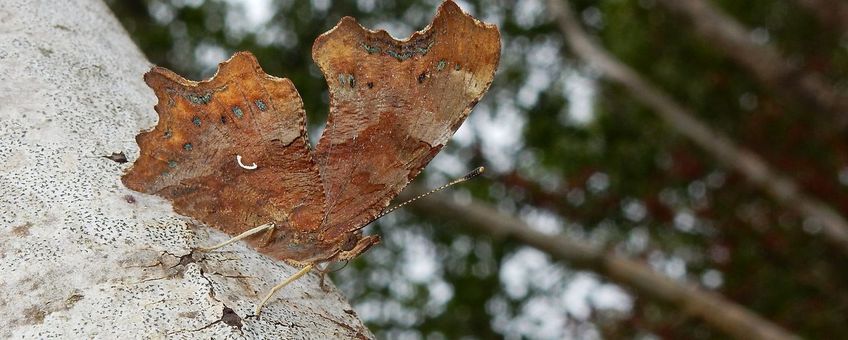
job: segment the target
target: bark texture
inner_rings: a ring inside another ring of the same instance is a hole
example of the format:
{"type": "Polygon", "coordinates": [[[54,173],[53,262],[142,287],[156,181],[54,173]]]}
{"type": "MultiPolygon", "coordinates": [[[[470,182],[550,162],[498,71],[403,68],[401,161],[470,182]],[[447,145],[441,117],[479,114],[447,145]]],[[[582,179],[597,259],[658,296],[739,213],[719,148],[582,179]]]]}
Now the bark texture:
{"type": "Polygon", "coordinates": [[[261,319],[250,316],[259,296],[280,279],[294,273],[295,269],[251,250],[242,243],[213,254],[192,253],[189,248],[225,240],[224,235],[196,225],[175,213],[164,199],[132,192],[121,184],[120,177],[130,163],[121,163],[121,157],[102,157],[123,151],[130,160],[139,156],[134,135],[155,125],[154,96],[140,78],[151,67],[104,4],[97,0],[46,1],[6,0],[0,2],[0,229],[0,316],[6,326],[0,329],[0,338],[367,338],[372,337],[338,291],[322,292],[314,275],[300,279],[278,294],[265,308],[261,319]]]}

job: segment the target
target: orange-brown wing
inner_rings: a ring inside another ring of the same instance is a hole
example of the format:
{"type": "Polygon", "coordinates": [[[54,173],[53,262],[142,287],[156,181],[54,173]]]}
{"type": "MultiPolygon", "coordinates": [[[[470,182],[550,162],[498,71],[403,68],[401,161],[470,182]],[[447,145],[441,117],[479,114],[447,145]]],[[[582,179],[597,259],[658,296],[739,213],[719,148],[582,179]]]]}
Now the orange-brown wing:
{"type": "Polygon", "coordinates": [[[387,207],[389,203],[443,147],[490,85],[499,59],[500,51],[499,32],[495,26],[482,23],[466,14],[452,1],[446,1],[439,9],[431,25],[403,41],[397,41],[384,31],[368,31],[347,16],[333,29],[318,38],[313,47],[313,57],[329,83],[330,99],[330,116],[315,153],[321,173],[327,200],[324,225],[330,236],[360,228],[387,207]]]}
{"type": "MultiPolygon", "coordinates": [[[[271,222],[278,223],[277,240],[284,239],[277,247],[288,247],[291,241],[304,242],[320,224],[325,204],[319,171],[312,158],[305,131],[305,115],[299,94],[289,80],[272,77],[264,73],[253,55],[242,51],[220,65],[217,74],[210,80],[199,82],[189,81],[164,68],[155,67],[145,75],[145,81],[155,92],[159,101],[155,108],[159,115],[159,122],[153,130],[139,134],[136,139],[140,147],[140,157],[122,179],[125,185],[131,189],[164,197],[172,201],[175,211],[194,218],[230,234],[237,234],[255,226],[271,222]],[[237,155],[247,167],[255,163],[256,169],[250,170],[238,164],[237,155]]],[[[305,254],[292,254],[276,249],[263,249],[266,253],[296,260],[305,254]]]]}

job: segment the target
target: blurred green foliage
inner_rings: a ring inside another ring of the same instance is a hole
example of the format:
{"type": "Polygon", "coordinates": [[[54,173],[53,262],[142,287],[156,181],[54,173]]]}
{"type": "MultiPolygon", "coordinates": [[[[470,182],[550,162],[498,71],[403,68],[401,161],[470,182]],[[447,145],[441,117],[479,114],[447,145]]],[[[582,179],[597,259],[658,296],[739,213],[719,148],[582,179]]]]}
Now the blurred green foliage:
{"type": "MultiPolygon", "coordinates": [[[[604,82],[567,52],[562,35],[548,18],[542,1],[474,1],[460,2],[467,11],[500,27],[504,46],[502,61],[494,85],[463,128],[465,137],[451,145],[427,172],[427,184],[437,184],[481,163],[495,170],[489,178],[468,184],[456,192],[490,202],[502,210],[634,258],[640,258],[672,277],[698,282],[807,338],[835,338],[848,333],[848,275],[844,257],[822,242],[818,226],[774,202],[738,174],[728,172],[619,87],[604,82]]],[[[678,310],[638,297],[619,299],[618,307],[591,302],[599,296],[588,294],[589,314],[575,310],[569,292],[577,278],[593,277],[596,287],[605,286],[601,277],[573,271],[517,244],[474,233],[438,216],[410,216],[401,211],[367,230],[384,236],[385,242],[335,275],[334,280],[345,291],[371,329],[381,338],[473,338],[646,337],[708,339],[725,336],[678,310]],[[525,269],[528,276],[515,279],[514,268],[525,269]]],[[[848,156],[844,131],[834,131],[829,117],[764,88],[748,72],[692,32],[689,24],[649,0],[631,1],[571,1],[588,29],[613,54],[698,114],[698,118],[766,158],[777,169],[791,175],[807,191],[848,215],[848,156]]],[[[326,84],[311,60],[311,42],[345,15],[355,16],[365,27],[387,28],[398,37],[427,25],[439,1],[294,1],[274,0],[245,2],[253,5],[267,3],[267,11],[248,8],[232,0],[110,0],[109,5],[150,60],[195,80],[212,75],[217,64],[239,49],[254,52],[268,73],[292,79],[303,97],[314,139],[327,114],[326,84]]],[[[822,73],[837,86],[846,86],[846,38],[823,26],[791,0],[721,1],[713,2],[806,69],[822,73]]]]}

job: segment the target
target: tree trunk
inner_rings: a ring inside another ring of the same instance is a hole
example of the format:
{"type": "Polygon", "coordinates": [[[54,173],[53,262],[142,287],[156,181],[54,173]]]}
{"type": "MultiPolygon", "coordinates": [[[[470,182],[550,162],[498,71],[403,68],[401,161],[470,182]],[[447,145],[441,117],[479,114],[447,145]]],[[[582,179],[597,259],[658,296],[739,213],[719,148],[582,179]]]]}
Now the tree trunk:
{"type": "Polygon", "coordinates": [[[133,137],[141,130],[154,126],[154,94],[142,83],[142,74],[151,67],[104,4],[97,0],[3,0],[0,4],[0,225],[3,229],[0,235],[0,318],[7,325],[0,330],[0,337],[123,338],[229,338],[372,338],[338,290],[322,291],[314,274],[301,279],[279,292],[264,309],[261,320],[250,314],[258,300],[275,282],[294,273],[296,269],[261,255],[241,243],[212,254],[192,253],[189,248],[216,243],[227,237],[204,227],[197,227],[172,211],[163,199],[130,191],[121,184],[120,175],[131,165],[118,157],[104,158],[114,152],[124,152],[131,161],[139,154],[133,137]]]}

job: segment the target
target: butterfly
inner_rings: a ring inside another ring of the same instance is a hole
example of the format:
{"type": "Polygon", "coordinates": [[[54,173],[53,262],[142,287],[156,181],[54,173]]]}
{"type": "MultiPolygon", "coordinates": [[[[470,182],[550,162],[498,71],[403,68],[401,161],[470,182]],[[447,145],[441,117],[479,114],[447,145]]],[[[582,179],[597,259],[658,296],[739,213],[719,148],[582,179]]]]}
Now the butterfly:
{"type": "Polygon", "coordinates": [[[313,58],[328,82],[330,99],[329,119],[316,147],[309,146],[302,100],[291,81],[265,74],[254,55],[241,51],[220,65],[214,77],[200,82],[190,81],[165,68],[154,67],[143,76],[159,100],[154,108],[160,117],[156,127],[135,137],[141,151],[133,166],[122,176],[122,182],[132,190],[161,196],[171,201],[176,212],[240,238],[264,231],[262,238],[247,238],[247,242],[261,253],[303,268],[297,277],[322,262],[351,260],[379,242],[378,235],[363,235],[362,229],[385,211],[391,201],[446,144],[491,84],[500,57],[500,39],[497,27],[475,20],[451,1],[443,2],[429,26],[399,42],[386,32],[366,30],[350,17],[343,18],[335,27],[317,38],[312,49],[313,58]]]}

